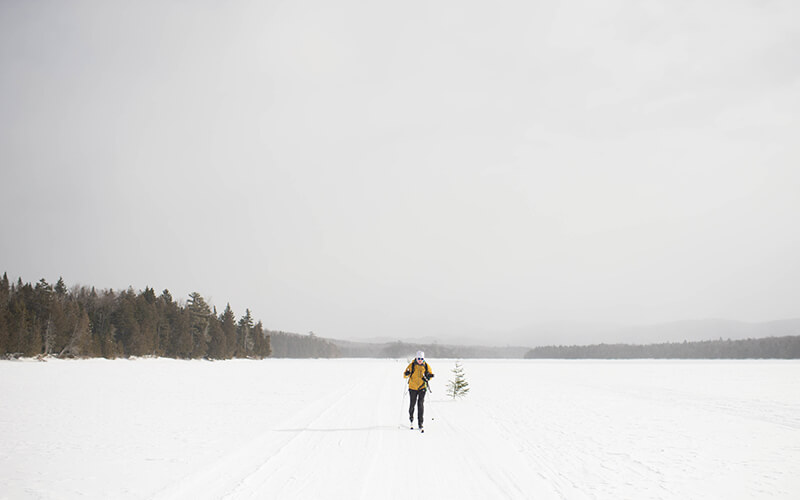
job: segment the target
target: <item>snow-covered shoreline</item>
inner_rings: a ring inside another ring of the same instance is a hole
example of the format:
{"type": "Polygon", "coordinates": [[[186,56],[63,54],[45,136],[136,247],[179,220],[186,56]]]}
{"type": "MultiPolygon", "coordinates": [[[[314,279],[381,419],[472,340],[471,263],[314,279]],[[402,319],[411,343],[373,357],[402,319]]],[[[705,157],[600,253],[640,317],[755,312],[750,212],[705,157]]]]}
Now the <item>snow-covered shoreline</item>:
{"type": "Polygon", "coordinates": [[[465,400],[446,399],[444,388],[454,364],[452,360],[429,360],[437,376],[428,399],[425,436],[404,429],[406,399],[402,376],[405,360],[365,359],[182,361],[164,359],[0,361],[0,498],[407,498],[412,483],[432,498],[797,498],[800,488],[800,361],[601,361],[465,360],[464,366],[471,391],[465,400]]]}

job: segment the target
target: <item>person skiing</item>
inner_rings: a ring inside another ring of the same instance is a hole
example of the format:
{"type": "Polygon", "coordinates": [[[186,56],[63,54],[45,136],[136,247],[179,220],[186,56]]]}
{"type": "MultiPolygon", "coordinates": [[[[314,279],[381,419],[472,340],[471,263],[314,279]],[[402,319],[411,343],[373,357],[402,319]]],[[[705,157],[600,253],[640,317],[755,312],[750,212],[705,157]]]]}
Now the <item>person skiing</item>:
{"type": "Polygon", "coordinates": [[[434,374],[425,360],[423,351],[418,351],[414,360],[409,364],[404,373],[404,378],[408,379],[410,399],[409,416],[411,426],[413,429],[413,418],[415,404],[417,407],[417,420],[419,429],[423,430],[424,412],[424,398],[428,387],[427,383],[429,379],[433,378],[434,374]]]}

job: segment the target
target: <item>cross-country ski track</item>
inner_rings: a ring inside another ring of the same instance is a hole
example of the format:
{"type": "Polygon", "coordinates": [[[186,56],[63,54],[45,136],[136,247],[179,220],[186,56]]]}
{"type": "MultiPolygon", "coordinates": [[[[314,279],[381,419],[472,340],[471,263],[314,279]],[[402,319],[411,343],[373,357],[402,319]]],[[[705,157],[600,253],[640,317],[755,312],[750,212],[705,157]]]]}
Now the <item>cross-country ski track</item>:
{"type": "Polygon", "coordinates": [[[429,432],[423,435],[409,428],[406,416],[408,401],[402,376],[397,373],[398,363],[384,363],[377,375],[366,376],[358,370],[343,379],[351,382],[342,384],[243,447],[195,472],[159,494],[156,498],[262,498],[273,495],[278,498],[351,498],[372,498],[403,497],[411,483],[436,498],[449,498],[452,494],[464,498],[483,498],[494,495],[523,498],[526,491],[540,491],[545,485],[543,479],[524,467],[514,467],[485,460],[486,453],[517,454],[509,436],[488,434],[471,425],[487,425],[476,421],[459,423],[452,419],[454,406],[469,404],[466,400],[452,401],[444,398],[444,387],[433,386],[433,394],[428,396],[426,423],[429,432]],[[464,485],[464,477],[473,479],[464,485]]]}
{"type": "Polygon", "coordinates": [[[428,498],[644,499],[649,498],[798,498],[800,481],[800,363],[768,361],[572,361],[464,360],[470,394],[455,402],[444,394],[454,360],[428,360],[436,375],[426,401],[425,434],[409,429],[403,372],[407,360],[281,360],[212,362],[143,359],[107,361],[0,362],[0,423],[0,498],[317,499],[323,498],[402,499],[421,491],[428,498]]]}

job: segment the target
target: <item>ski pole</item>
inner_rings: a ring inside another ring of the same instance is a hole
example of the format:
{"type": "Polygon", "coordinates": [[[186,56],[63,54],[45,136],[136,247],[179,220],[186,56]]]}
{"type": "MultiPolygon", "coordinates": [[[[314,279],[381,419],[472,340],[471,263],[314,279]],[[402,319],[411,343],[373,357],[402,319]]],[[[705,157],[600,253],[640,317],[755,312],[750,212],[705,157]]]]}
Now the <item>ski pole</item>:
{"type": "Polygon", "coordinates": [[[405,400],[407,392],[407,388],[404,380],[404,386],[403,393],[401,401],[401,414],[405,415],[406,412],[404,412],[405,408],[405,400]]]}
{"type": "MultiPolygon", "coordinates": [[[[432,399],[428,399],[428,404],[426,408],[428,420],[433,421],[434,419],[430,411],[431,406],[432,402],[432,399]]],[[[430,379],[423,375],[423,379],[425,380],[425,387],[428,393],[432,394],[433,392],[430,386],[430,379]]]]}

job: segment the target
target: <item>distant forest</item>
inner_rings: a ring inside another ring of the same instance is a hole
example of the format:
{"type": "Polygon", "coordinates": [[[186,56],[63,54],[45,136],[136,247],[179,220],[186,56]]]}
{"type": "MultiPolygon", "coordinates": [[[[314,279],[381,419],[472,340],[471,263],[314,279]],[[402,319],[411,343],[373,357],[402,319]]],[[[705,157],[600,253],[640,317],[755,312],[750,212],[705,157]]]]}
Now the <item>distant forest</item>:
{"type": "Polygon", "coordinates": [[[537,347],[526,352],[525,359],[796,359],[800,358],[800,336],[785,336],[755,339],[735,340],[717,340],[709,341],[653,344],[649,345],[605,344],[582,346],[553,346],[537,347]]]}
{"type": "Polygon", "coordinates": [[[105,290],[99,291],[92,287],[67,287],[61,278],[52,286],[44,278],[34,285],[22,282],[21,277],[14,285],[5,272],[0,280],[0,356],[11,357],[48,355],[64,357],[107,357],[153,356],[188,359],[213,359],[283,357],[331,357],[337,355],[337,348],[328,342],[311,335],[306,336],[265,330],[261,321],[255,321],[249,309],[237,319],[229,303],[221,314],[209,306],[199,293],[191,293],[185,305],[177,302],[167,289],[157,295],[152,287],[136,293],[132,288],[123,291],[105,290]]]}
{"type": "Polygon", "coordinates": [[[306,335],[302,335],[294,333],[280,332],[270,331],[272,351],[272,357],[283,358],[332,358],[341,357],[340,349],[330,341],[316,336],[312,331],[306,335]]]}
{"type": "Polygon", "coordinates": [[[444,345],[433,343],[408,343],[400,341],[381,343],[373,343],[333,340],[332,341],[339,349],[341,356],[351,358],[405,358],[419,350],[423,350],[428,358],[446,358],[517,359],[522,358],[528,349],[524,347],[512,346],[502,347],[480,346],[444,345]]]}

